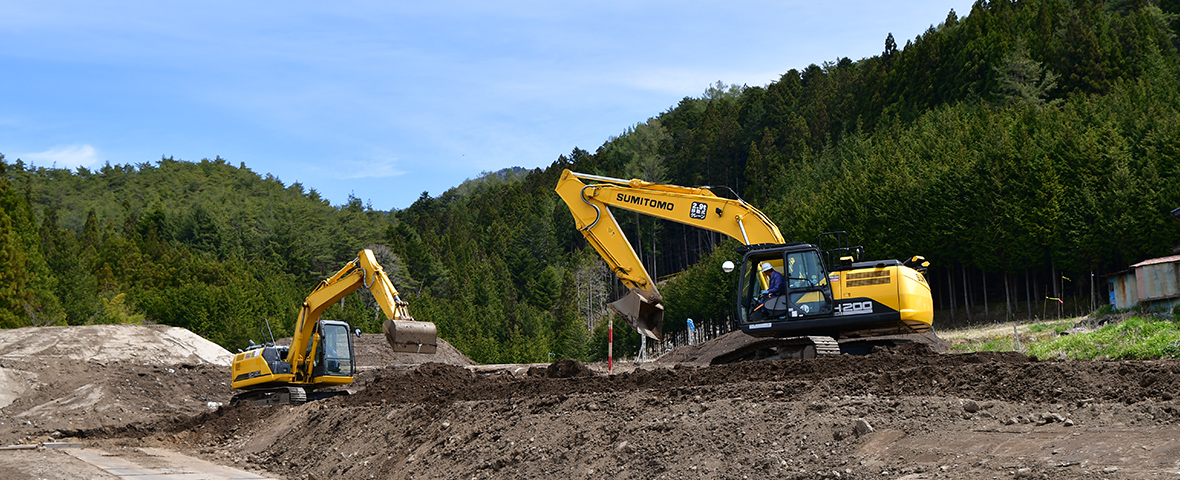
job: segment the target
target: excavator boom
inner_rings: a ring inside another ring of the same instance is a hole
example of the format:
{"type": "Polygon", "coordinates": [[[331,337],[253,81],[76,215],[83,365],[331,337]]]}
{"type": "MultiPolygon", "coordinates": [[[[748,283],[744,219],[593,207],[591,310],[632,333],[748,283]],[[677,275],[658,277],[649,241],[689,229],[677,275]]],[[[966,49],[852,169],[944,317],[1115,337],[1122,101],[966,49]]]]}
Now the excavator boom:
{"type": "Polygon", "coordinates": [[[659,340],[662,336],[663,302],[655,283],[646,270],[608,207],[620,208],[717,232],[736,238],[747,244],[768,243],[783,243],[783,238],[776,225],[760,211],[744,201],[719,197],[704,187],[686,187],[576,173],[566,169],[555,189],[569,207],[579,230],[631,292],[610,305],[641,333],[659,340]],[[587,184],[584,180],[598,183],[587,184]]]}

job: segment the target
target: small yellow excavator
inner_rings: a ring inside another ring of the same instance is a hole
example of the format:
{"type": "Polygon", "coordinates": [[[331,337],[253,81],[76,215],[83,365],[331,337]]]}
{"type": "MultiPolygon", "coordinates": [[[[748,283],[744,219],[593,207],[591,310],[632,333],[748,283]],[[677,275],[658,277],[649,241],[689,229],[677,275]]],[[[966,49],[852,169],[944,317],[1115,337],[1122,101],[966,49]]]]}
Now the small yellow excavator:
{"type": "MultiPolygon", "coordinates": [[[[926,332],[933,327],[933,300],[924,273],[929,262],[917,255],[903,262],[896,260],[859,261],[864,249],[847,245],[842,231],[825,234],[830,248],[797,242],[787,243],[774,223],[765,214],[742,200],[719,197],[708,187],[685,187],[571,172],[566,169],[555,189],[570,209],[579,230],[631,292],[609,305],[642,334],[657,339],[662,338],[663,298],[608,207],[616,207],[725,234],[744,243],[736,252],[742,256],[734,305],[736,322],[742,331],[761,340],[714,359],[714,364],[761,358],[810,358],[821,354],[862,353],[853,349],[872,349],[872,342],[839,344],[836,338],[863,338],[926,332]],[[780,291],[770,292],[771,276],[782,275],[774,284],[780,291]]],[[[732,273],[736,266],[726,261],[725,270],[732,273]]]]}
{"type": "MultiPolygon", "coordinates": [[[[397,291],[369,249],[365,249],[335,274],[319,283],[302,305],[290,346],[277,346],[273,342],[236,354],[232,362],[232,387],[236,392],[233,402],[250,401],[262,405],[280,403],[299,404],[310,400],[345,393],[339,390],[327,391],[317,389],[346,385],[353,381],[356,364],[350,325],[340,321],[324,320],[319,317],[326,308],[363,286],[370,290],[387,317],[383,324],[383,331],[389,344],[397,352],[432,354],[437,350],[437,333],[434,323],[416,321],[409,315],[406,302],[400,299],[397,291]]],[[[358,328],[355,333],[359,338],[360,332],[358,328]]]]}

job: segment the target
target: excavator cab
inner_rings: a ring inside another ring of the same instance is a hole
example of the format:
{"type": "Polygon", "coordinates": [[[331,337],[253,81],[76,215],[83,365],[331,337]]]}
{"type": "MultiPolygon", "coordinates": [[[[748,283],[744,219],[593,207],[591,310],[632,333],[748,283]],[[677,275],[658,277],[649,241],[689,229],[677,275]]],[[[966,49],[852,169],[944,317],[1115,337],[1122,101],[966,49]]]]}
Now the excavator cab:
{"type": "Polygon", "coordinates": [[[737,317],[742,328],[754,336],[760,328],[770,329],[773,324],[829,316],[833,313],[833,299],[831,287],[819,252],[815,247],[805,244],[759,245],[738,249],[743,256],[738,288],[739,304],[737,310],[737,317]],[[770,291],[773,282],[775,287],[781,283],[781,291],[770,291]],[[779,281],[772,282],[771,277],[782,276],[779,281]]]}
{"type": "Polygon", "coordinates": [[[352,338],[349,331],[350,326],[346,323],[331,321],[321,321],[320,342],[321,346],[315,356],[312,373],[313,379],[325,376],[352,377],[354,373],[354,352],[352,338]]]}
{"type": "Polygon", "coordinates": [[[742,256],[741,272],[737,284],[736,320],[742,331],[756,337],[786,337],[801,335],[837,338],[868,337],[925,332],[931,328],[933,309],[928,285],[922,272],[928,264],[922,257],[913,257],[904,264],[896,260],[856,261],[854,255],[841,255],[839,263],[829,269],[824,261],[825,255],[835,249],[822,250],[811,244],[794,243],[790,244],[762,244],[739,247],[736,252],[742,256]],[[762,273],[763,263],[770,265],[772,271],[783,276],[785,294],[778,298],[764,296],[762,292],[769,289],[771,272],[762,273]]]}

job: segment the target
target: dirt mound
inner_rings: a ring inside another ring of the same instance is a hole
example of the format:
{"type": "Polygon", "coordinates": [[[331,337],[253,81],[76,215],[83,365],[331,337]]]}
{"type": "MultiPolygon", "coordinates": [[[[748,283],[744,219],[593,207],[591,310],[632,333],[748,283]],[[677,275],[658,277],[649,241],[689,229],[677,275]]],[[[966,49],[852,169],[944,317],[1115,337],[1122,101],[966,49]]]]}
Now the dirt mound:
{"type": "MultiPolygon", "coordinates": [[[[4,360],[5,370],[14,370],[25,374],[10,403],[0,409],[0,443],[19,443],[30,439],[45,441],[44,435],[70,435],[85,431],[93,432],[135,424],[200,414],[220,407],[230,396],[226,367],[205,364],[168,366],[115,361],[110,363],[87,362],[56,358],[18,362],[11,360],[4,360]]],[[[6,390],[14,386],[6,383],[0,387],[6,390]]]]}
{"type": "Polygon", "coordinates": [[[231,366],[232,354],[223,348],[185,329],[163,325],[128,325],[124,324],[63,327],[31,327],[7,330],[0,330],[0,359],[19,360],[38,358],[59,358],[80,361],[107,362],[134,362],[146,364],[181,365],[209,364],[223,366],[231,366]]]}
{"type": "Polygon", "coordinates": [[[915,343],[907,343],[897,347],[896,352],[900,354],[920,356],[933,356],[938,354],[931,345],[923,343],[913,342],[915,343]]]}
{"type": "MultiPolygon", "coordinates": [[[[229,380],[232,353],[184,329],[160,325],[97,325],[92,326],[24,328],[0,331],[0,442],[16,443],[49,435],[100,434],[119,431],[132,425],[146,425],[205,414],[216,410],[232,396],[229,380]]],[[[441,338],[437,354],[393,353],[382,335],[363,335],[354,341],[359,366],[365,371],[393,366],[413,365],[430,361],[470,366],[473,362],[441,338]]]]}
{"type": "MultiPolygon", "coordinates": [[[[593,376],[594,372],[584,364],[575,360],[569,359],[562,359],[544,368],[543,375],[550,378],[572,378],[593,376]]],[[[534,374],[531,370],[529,373],[534,374]]],[[[537,373],[542,374],[539,370],[537,373]]]]}
{"type": "Polygon", "coordinates": [[[217,408],[230,397],[227,369],[232,357],[226,350],[186,330],[162,325],[96,325],[92,326],[24,328],[0,331],[0,402],[0,441],[21,442],[31,433],[68,435],[72,432],[101,430],[185,415],[195,415],[217,408]]]}
{"type": "Polygon", "coordinates": [[[739,329],[708,341],[693,345],[679,347],[661,356],[655,360],[656,364],[669,366],[680,364],[703,366],[709,365],[713,358],[719,355],[733,351],[758,339],[742,333],[739,329]]]}
{"type": "Polygon", "coordinates": [[[1180,381],[1180,361],[1128,362],[1044,362],[1016,353],[933,355],[927,346],[910,346],[859,357],[844,356],[805,361],[750,362],[720,366],[637,369],[628,373],[567,378],[481,374],[457,366],[429,363],[412,370],[383,367],[358,394],[295,407],[224,407],[177,433],[163,428],[137,443],[150,446],[156,439],[227,462],[244,463],[292,478],[551,478],[555,475],[621,478],[983,478],[992,476],[1066,479],[1098,474],[1107,479],[1138,478],[1176,471],[1176,435],[1180,433],[1180,407],[1172,390],[1180,381]]]}
{"type": "Polygon", "coordinates": [[[365,334],[358,338],[354,338],[354,347],[358,365],[362,368],[371,367],[382,367],[392,365],[416,365],[430,363],[439,363],[453,365],[474,365],[475,363],[448,342],[439,338],[437,344],[437,351],[432,354],[426,354],[394,352],[386,340],[383,334],[365,334]]]}
{"type": "MultiPolygon", "coordinates": [[[[739,330],[736,330],[702,343],[677,348],[659,357],[654,363],[661,365],[669,366],[678,365],[687,365],[702,366],[709,365],[713,359],[720,355],[737,350],[760,339],[746,334],[739,330]]],[[[839,341],[842,346],[848,343],[858,343],[867,340],[877,342],[895,342],[900,348],[910,344],[914,344],[927,347],[914,352],[928,351],[935,353],[946,353],[948,344],[937,337],[934,332],[920,334],[898,335],[875,337],[868,339],[861,339],[853,338],[839,341]]]]}

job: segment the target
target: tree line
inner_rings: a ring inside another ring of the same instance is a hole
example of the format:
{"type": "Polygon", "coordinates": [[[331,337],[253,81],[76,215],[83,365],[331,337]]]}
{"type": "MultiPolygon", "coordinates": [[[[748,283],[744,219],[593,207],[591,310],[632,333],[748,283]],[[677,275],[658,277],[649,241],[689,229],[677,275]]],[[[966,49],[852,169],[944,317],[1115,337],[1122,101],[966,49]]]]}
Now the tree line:
{"type": "MultiPolygon", "coordinates": [[[[434,197],[427,192],[404,210],[376,211],[357,197],[334,207],[314,190],[217,159],[190,162],[173,159],[73,171],[0,160],[0,327],[150,321],[185,327],[233,350],[259,338],[263,318],[281,335],[289,334],[298,306],[315,285],[365,248],[373,248],[418,319],[436,322],[441,336],[480,363],[604,358],[607,303],[624,292],[576,231],[569,211],[552,190],[562,170],[677,184],[725,186],[769,215],[789,240],[813,241],[824,231],[846,230],[875,258],[928,257],[939,325],[1041,314],[1044,296],[1088,301],[1097,287],[1087,281],[1180,245],[1180,227],[1166,213],[1180,204],[1180,60],[1177,54],[1177,1],[978,1],[963,18],[952,11],[942,22],[902,46],[889,34],[879,55],[855,61],[845,58],[788,72],[768,86],[714,85],[588,150],[575,148],[545,168],[490,172],[434,197]]],[[[718,266],[733,255],[734,241],[674,223],[614,212],[650,271],[661,279],[667,307],[665,331],[683,331],[687,317],[699,324],[728,322],[733,282],[718,266]]],[[[325,313],[376,334],[381,325],[371,296],[352,295],[325,313]]],[[[619,327],[616,352],[633,352],[639,337],[619,327]]]]}

